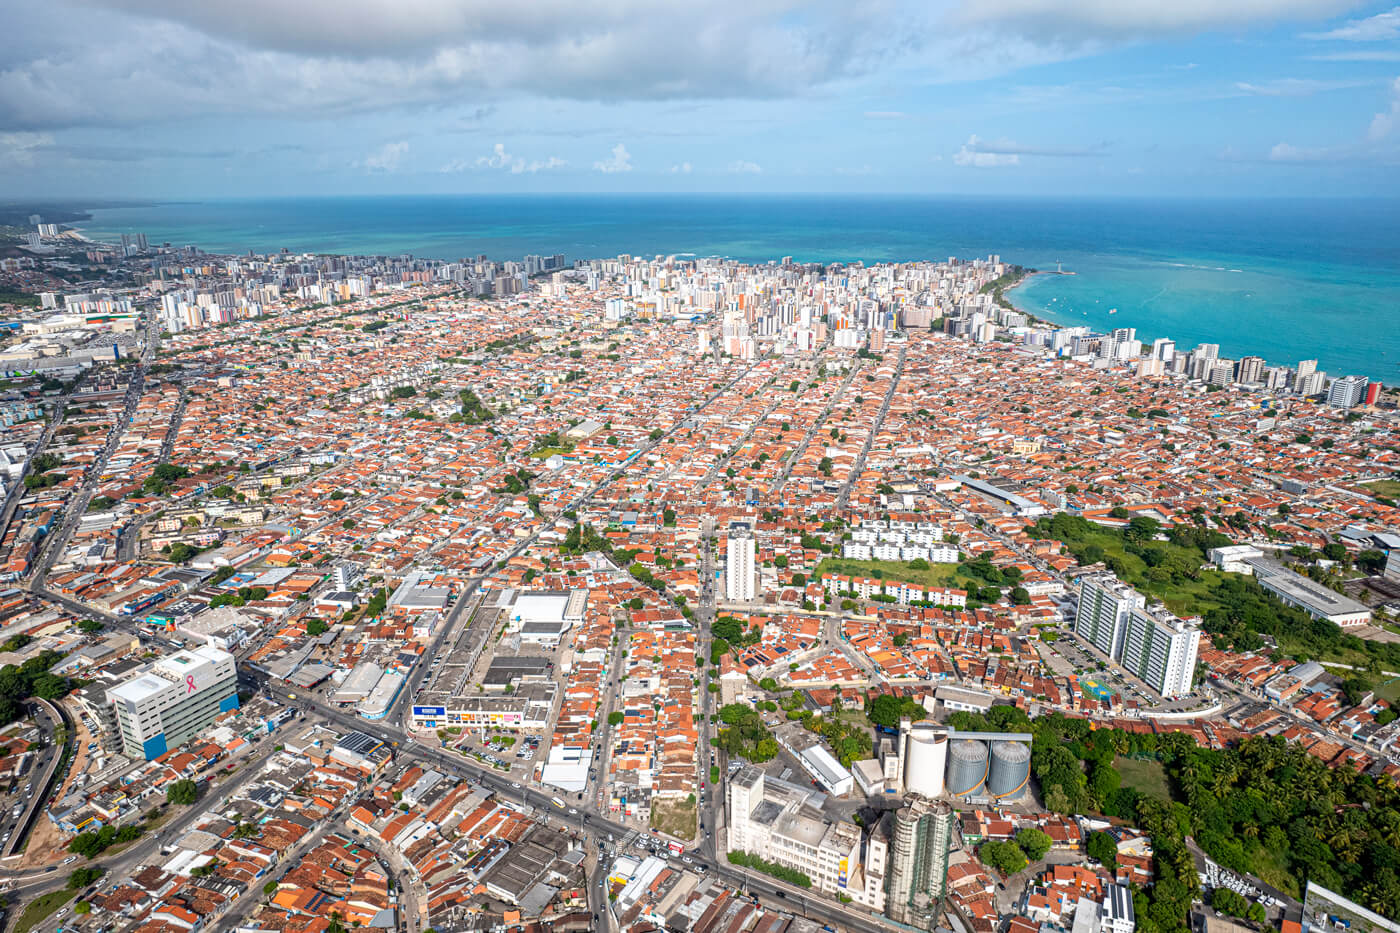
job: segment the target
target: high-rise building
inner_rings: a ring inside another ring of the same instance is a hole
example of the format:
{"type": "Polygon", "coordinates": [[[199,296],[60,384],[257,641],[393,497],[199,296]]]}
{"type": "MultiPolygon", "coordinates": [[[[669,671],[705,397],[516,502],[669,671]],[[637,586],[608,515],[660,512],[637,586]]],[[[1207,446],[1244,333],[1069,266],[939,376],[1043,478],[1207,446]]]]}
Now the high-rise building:
{"type": "Polygon", "coordinates": [[[1191,690],[1198,651],[1200,631],[1165,611],[1137,608],[1132,611],[1127,620],[1120,664],[1166,698],[1174,698],[1188,694],[1191,690]]]}
{"type": "Polygon", "coordinates": [[[730,601],[752,601],[756,595],[755,576],[755,542],[748,524],[736,523],[730,526],[727,541],[725,573],[725,598],[730,601]]]}
{"type": "Polygon", "coordinates": [[[1331,407],[1345,409],[1350,409],[1361,402],[1366,392],[1368,381],[1364,376],[1352,375],[1338,378],[1333,380],[1328,391],[1327,403],[1331,407]]]}
{"type": "Polygon", "coordinates": [[[886,870],[886,915],[896,922],[923,929],[934,929],[942,908],[947,886],[947,874],[954,813],[948,804],[913,795],[903,807],[894,812],[886,870]]]}
{"type": "Polygon", "coordinates": [[[207,726],[220,714],[238,707],[237,676],[233,655],[216,647],[205,645],[158,660],[138,671],[123,683],[107,691],[107,700],[113,707],[124,752],[131,758],[152,760],[183,744],[207,726]]]}
{"type": "Polygon", "coordinates": [[[1216,358],[1211,360],[1206,372],[1205,379],[1210,385],[1226,386],[1235,380],[1235,364],[1233,360],[1216,358]]]}
{"type": "Polygon", "coordinates": [[[1145,607],[1145,598],[1111,574],[1085,577],[1081,582],[1079,600],[1074,627],[1075,635],[1111,658],[1116,659],[1121,655],[1126,622],[1132,611],[1145,607]]]}
{"type": "Polygon", "coordinates": [[[1378,382],[1370,382],[1367,386],[1364,401],[1367,406],[1378,404],[1380,394],[1383,389],[1383,384],[1378,382]]]}
{"type": "Polygon", "coordinates": [[[1304,375],[1300,375],[1295,382],[1295,388],[1298,394],[1305,397],[1309,397],[1321,394],[1326,386],[1326,373],[1321,371],[1312,371],[1304,375]]]}
{"type": "Polygon", "coordinates": [[[1297,379],[1301,380],[1317,371],[1317,360],[1308,360],[1300,361],[1296,368],[1297,379]]]}
{"type": "Polygon", "coordinates": [[[1263,381],[1265,361],[1261,358],[1256,356],[1245,356],[1240,359],[1236,381],[1240,383],[1259,383],[1263,381]]]}
{"type": "Polygon", "coordinates": [[[1167,338],[1159,338],[1153,341],[1152,350],[1152,355],[1153,359],[1165,362],[1169,362],[1175,357],[1175,345],[1174,340],[1167,338]]]}

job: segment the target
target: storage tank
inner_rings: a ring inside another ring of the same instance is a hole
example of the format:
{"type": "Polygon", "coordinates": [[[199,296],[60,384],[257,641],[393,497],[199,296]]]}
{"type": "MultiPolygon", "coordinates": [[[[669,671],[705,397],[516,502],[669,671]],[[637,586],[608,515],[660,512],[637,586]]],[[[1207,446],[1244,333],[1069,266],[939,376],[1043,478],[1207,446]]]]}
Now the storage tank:
{"type": "Polygon", "coordinates": [[[1016,741],[1000,741],[991,743],[990,758],[986,789],[991,796],[999,800],[1015,800],[1020,798],[1027,788],[1030,771],[1031,750],[1027,743],[1016,741]]]}
{"type": "Polygon", "coordinates": [[[905,751],[904,769],[904,781],[907,792],[920,794],[934,799],[943,793],[949,741],[945,730],[914,729],[909,731],[905,751]]]}
{"type": "Polygon", "coordinates": [[[961,797],[981,794],[985,782],[988,764],[988,753],[987,746],[984,742],[968,739],[960,739],[950,744],[948,756],[949,760],[947,772],[947,790],[950,795],[961,797]]]}

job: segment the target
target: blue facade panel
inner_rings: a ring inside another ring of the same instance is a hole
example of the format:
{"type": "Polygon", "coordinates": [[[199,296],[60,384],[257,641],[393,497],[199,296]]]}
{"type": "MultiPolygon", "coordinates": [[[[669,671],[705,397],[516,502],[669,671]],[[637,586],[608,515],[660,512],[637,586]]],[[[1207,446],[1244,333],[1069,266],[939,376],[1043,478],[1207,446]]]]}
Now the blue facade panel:
{"type": "Polygon", "coordinates": [[[219,709],[220,713],[226,712],[240,707],[238,693],[236,691],[229,696],[220,701],[219,709]]]}
{"type": "Polygon", "coordinates": [[[153,760],[164,754],[168,751],[164,734],[162,733],[144,741],[143,746],[143,750],[146,760],[153,760]]]}

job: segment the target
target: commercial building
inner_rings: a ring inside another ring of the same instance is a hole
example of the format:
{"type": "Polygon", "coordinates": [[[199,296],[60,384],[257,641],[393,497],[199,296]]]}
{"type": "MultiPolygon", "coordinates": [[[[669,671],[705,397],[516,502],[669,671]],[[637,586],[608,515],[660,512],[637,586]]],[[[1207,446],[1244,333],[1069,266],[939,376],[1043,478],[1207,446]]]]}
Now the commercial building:
{"type": "Polygon", "coordinates": [[[152,760],[183,744],[207,726],[220,714],[238,707],[237,676],[233,655],[209,644],[158,660],[107,692],[107,701],[112,705],[124,752],[130,757],[152,760]]]}
{"type": "Polygon", "coordinates": [[[1295,572],[1265,557],[1258,557],[1246,561],[1262,588],[1272,593],[1284,603],[1302,609],[1314,618],[1325,619],[1343,627],[1366,625],[1371,621],[1370,609],[1363,604],[1295,572]]]}
{"type": "Polygon", "coordinates": [[[869,898],[882,896],[866,885],[860,861],[862,833],[853,823],[827,821],[816,802],[821,797],[806,789],[767,777],[761,770],[747,764],[737,772],[728,787],[728,850],[741,851],[806,874],[820,893],[848,897],[864,905],[879,908],[869,898]]]}
{"type": "Polygon", "coordinates": [[[732,602],[752,601],[755,597],[755,541],[748,525],[737,523],[730,527],[727,542],[725,573],[725,598],[732,602]]]}
{"type": "Polygon", "coordinates": [[[1190,693],[1201,631],[1163,610],[1134,609],[1128,618],[1120,664],[1164,697],[1173,698],[1190,693]]]}
{"type": "Polygon", "coordinates": [[[1074,634],[1112,659],[1116,659],[1121,656],[1127,620],[1132,611],[1145,607],[1145,598],[1109,573],[1085,578],[1080,583],[1080,596],[1074,626],[1074,634]]]}
{"type": "Polygon", "coordinates": [[[894,812],[886,873],[887,885],[885,914],[894,921],[921,929],[935,929],[947,890],[947,874],[952,834],[953,810],[948,804],[913,795],[905,806],[894,812]]]}

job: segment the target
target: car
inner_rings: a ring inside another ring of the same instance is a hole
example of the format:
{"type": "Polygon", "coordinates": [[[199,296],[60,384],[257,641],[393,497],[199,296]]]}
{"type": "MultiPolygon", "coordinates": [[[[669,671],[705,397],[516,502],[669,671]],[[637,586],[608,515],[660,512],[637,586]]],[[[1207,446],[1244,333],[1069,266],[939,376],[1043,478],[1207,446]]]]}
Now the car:
{"type": "Polygon", "coordinates": [[[511,786],[514,788],[518,789],[521,787],[520,783],[516,782],[512,782],[511,786]]]}
{"type": "Polygon", "coordinates": [[[66,858],[60,863],[63,865],[71,864],[71,863],[77,860],[77,856],[73,855],[66,858]]]}

